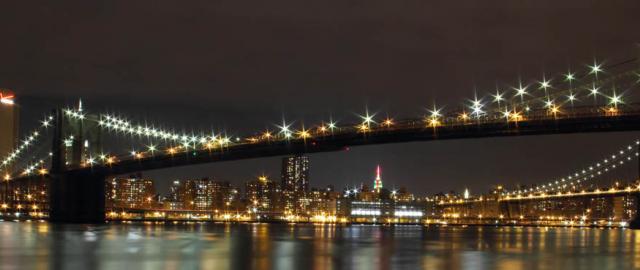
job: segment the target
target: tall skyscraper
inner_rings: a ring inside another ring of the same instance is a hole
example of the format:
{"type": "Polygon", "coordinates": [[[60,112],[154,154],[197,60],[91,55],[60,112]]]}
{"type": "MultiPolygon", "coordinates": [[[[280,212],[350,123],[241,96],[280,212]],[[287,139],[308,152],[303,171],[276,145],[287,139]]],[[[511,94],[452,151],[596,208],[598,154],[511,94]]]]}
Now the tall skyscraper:
{"type": "MultiPolygon", "coordinates": [[[[11,150],[15,147],[18,141],[18,107],[14,103],[14,95],[10,92],[8,90],[0,89],[0,158],[6,157],[11,150]]],[[[5,169],[0,167],[0,172],[6,173],[5,169]]]]}
{"type": "Polygon", "coordinates": [[[380,191],[383,187],[382,181],[381,178],[381,170],[379,164],[376,169],[376,177],[374,181],[374,185],[373,187],[376,192],[380,192],[380,191]]]}
{"type": "Polygon", "coordinates": [[[290,157],[283,158],[282,167],[282,189],[285,214],[291,214],[304,212],[306,207],[306,194],[309,190],[309,158],[306,156],[299,155],[290,157]]]}
{"type": "Polygon", "coordinates": [[[298,192],[307,192],[309,189],[309,158],[305,156],[298,155],[300,156],[296,156],[283,158],[282,169],[282,186],[283,190],[286,190],[298,192]]]}

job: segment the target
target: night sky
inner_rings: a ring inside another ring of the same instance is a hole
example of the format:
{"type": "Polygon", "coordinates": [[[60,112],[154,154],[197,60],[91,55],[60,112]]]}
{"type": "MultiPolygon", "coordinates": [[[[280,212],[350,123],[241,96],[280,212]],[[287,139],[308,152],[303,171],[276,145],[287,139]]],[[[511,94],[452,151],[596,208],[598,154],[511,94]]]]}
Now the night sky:
{"type": "MultiPolygon", "coordinates": [[[[546,1],[352,1],[348,0],[302,1],[237,1],[189,1],[58,1],[28,4],[23,1],[6,1],[0,5],[0,88],[12,88],[19,97],[24,131],[45,112],[57,106],[73,104],[81,97],[89,111],[101,112],[105,110],[135,116],[137,120],[193,131],[225,130],[239,135],[267,128],[273,129],[284,117],[298,128],[302,123],[309,125],[330,118],[351,122],[368,107],[380,119],[388,115],[396,118],[422,116],[433,103],[455,107],[473,96],[474,90],[481,95],[495,91],[496,85],[515,85],[519,76],[524,80],[541,79],[543,73],[554,74],[586,68],[595,58],[610,64],[639,55],[640,1],[546,1]]],[[[317,154],[311,156],[311,184],[320,188],[330,183],[339,188],[364,182],[371,185],[376,164],[382,165],[384,185],[391,187],[405,186],[419,195],[468,188],[473,192],[486,191],[493,184],[533,183],[567,173],[598,159],[640,136],[639,132],[630,132],[442,141],[353,148],[347,152],[317,154]]],[[[163,193],[169,181],[177,177],[212,177],[239,185],[264,172],[279,182],[280,158],[259,159],[195,166],[145,173],[157,181],[163,193]]],[[[628,168],[620,177],[634,178],[636,169],[628,168]]],[[[130,150],[129,146],[122,146],[118,153],[130,150]]]]}

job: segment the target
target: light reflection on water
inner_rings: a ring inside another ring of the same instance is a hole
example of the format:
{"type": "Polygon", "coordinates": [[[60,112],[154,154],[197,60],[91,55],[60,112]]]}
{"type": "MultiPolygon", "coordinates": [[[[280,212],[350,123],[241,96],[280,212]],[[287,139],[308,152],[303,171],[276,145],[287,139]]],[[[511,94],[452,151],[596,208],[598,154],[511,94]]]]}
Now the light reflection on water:
{"type": "Polygon", "coordinates": [[[354,225],[350,226],[267,224],[116,224],[94,226],[84,225],[57,225],[40,222],[0,222],[0,269],[243,269],[247,268],[262,269],[421,269],[631,269],[640,267],[640,231],[620,229],[599,229],[508,227],[465,227],[377,226],[354,225]]]}

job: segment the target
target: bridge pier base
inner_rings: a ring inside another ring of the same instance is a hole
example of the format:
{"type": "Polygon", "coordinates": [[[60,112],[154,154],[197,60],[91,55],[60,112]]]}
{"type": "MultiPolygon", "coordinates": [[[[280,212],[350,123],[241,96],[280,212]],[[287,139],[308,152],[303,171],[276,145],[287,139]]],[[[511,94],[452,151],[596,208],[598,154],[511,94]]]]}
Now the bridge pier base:
{"type": "Polygon", "coordinates": [[[89,173],[71,173],[67,174],[61,173],[52,175],[50,186],[50,195],[49,199],[50,203],[49,221],[56,223],[91,223],[96,224],[105,222],[105,175],[89,173]]]}

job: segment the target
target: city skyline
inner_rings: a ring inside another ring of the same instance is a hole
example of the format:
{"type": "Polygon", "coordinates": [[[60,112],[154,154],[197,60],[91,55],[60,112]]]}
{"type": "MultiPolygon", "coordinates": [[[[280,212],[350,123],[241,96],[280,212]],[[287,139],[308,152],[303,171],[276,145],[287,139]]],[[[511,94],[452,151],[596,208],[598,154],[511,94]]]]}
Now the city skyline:
{"type": "MultiPolygon", "coordinates": [[[[308,156],[321,166],[312,177],[323,185],[346,186],[357,186],[370,177],[366,171],[370,170],[373,163],[391,164],[390,176],[396,180],[392,183],[392,188],[407,187],[425,194],[469,188],[475,192],[485,192],[495,185],[504,185],[508,187],[535,184],[545,179],[549,179],[565,174],[572,168],[581,167],[600,157],[602,152],[610,152],[616,149],[620,141],[634,141],[638,137],[632,132],[622,133],[553,135],[532,138],[526,137],[478,139],[482,141],[491,141],[499,147],[477,153],[468,149],[484,144],[475,140],[449,142],[443,141],[406,143],[390,146],[373,146],[355,147],[342,152],[312,154],[308,156]],[[510,163],[478,164],[475,160],[484,159],[487,154],[491,156],[509,156],[510,163]],[[480,174],[472,173],[473,177],[466,176],[462,177],[455,176],[473,170],[446,170],[452,163],[479,170],[480,174]],[[550,164],[536,164],[543,169],[529,170],[529,166],[545,160],[548,155],[558,156],[563,161],[550,164]],[[506,177],[496,176],[495,171],[502,173],[512,171],[516,176],[506,177]],[[414,152],[417,148],[433,154],[426,157],[414,152]],[[477,176],[488,175],[490,180],[477,181],[477,176]],[[583,153],[598,153],[574,156],[572,151],[583,153]],[[436,188],[420,185],[425,183],[437,184],[436,188]],[[564,145],[559,149],[549,146],[555,144],[564,145]],[[567,147],[576,147],[580,150],[563,150],[567,147]],[[526,172],[527,179],[521,179],[522,172],[526,172]],[[435,177],[432,175],[434,171],[441,175],[435,177]],[[591,145],[587,148],[579,147],[582,145],[591,145]],[[423,175],[416,176],[417,172],[423,172],[423,175]],[[517,145],[519,149],[511,148],[517,145]],[[445,167],[441,167],[444,160],[445,167]],[[422,159],[431,159],[426,162],[422,159]]],[[[186,178],[214,177],[239,184],[245,179],[261,174],[278,175],[280,170],[279,158],[264,158],[241,161],[227,162],[221,164],[197,165],[145,172],[158,181],[159,189],[166,190],[173,179],[186,178]],[[202,176],[202,168],[212,172],[202,176]]],[[[635,170],[629,169],[610,177],[623,181],[637,177],[635,170]]],[[[24,109],[19,98],[16,105],[24,109]]]]}
{"type": "Polygon", "coordinates": [[[640,269],[640,0],[566,0],[430,1],[418,0],[318,1],[156,0],[64,1],[3,1],[0,10],[0,269],[516,269],[640,269]]]}
{"type": "MultiPolygon", "coordinates": [[[[22,109],[23,132],[30,129],[27,119],[38,119],[60,104],[74,105],[80,97],[89,109],[139,116],[137,121],[163,124],[187,131],[227,130],[243,134],[266,129],[277,129],[284,118],[298,128],[334,117],[336,121],[346,120],[369,109],[379,119],[427,114],[434,104],[450,108],[475,97],[495,94],[496,84],[509,91],[508,86],[517,87],[519,77],[524,81],[542,80],[545,74],[554,85],[567,70],[582,70],[595,63],[613,64],[638,56],[638,2],[595,3],[539,1],[522,6],[511,3],[486,3],[482,6],[445,4],[436,8],[417,1],[401,6],[379,2],[367,9],[360,9],[344,2],[332,1],[310,8],[293,1],[281,3],[286,9],[262,5],[247,7],[225,2],[222,8],[211,4],[129,6],[126,11],[89,2],[84,12],[73,12],[74,8],[63,4],[25,12],[25,3],[15,3],[0,11],[6,26],[14,26],[4,34],[6,39],[17,41],[0,43],[0,87],[13,89],[22,109]],[[196,16],[198,21],[183,19],[201,11],[211,16],[196,16]],[[152,14],[141,21],[137,13],[152,14]],[[260,18],[256,21],[245,21],[246,16],[260,18]],[[56,12],[69,13],[65,16],[53,16],[56,12]]],[[[315,154],[310,157],[317,168],[310,177],[325,184],[356,184],[368,178],[367,167],[378,162],[386,164],[389,178],[415,190],[459,190],[465,187],[480,191],[495,183],[529,184],[565,174],[567,168],[579,167],[614,149],[617,141],[631,141],[640,135],[633,132],[624,134],[563,135],[402,144],[352,148],[348,153],[315,154]],[[550,164],[545,160],[548,155],[560,157],[561,162],[550,164]],[[467,170],[457,170],[463,164],[467,170]]],[[[279,175],[279,158],[266,159],[203,165],[147,173],[169,185],[170,179],[185,175],[201,178],[201,171],[225,179],[242,179],[252,176],[246,171],[279,175]]]]}

